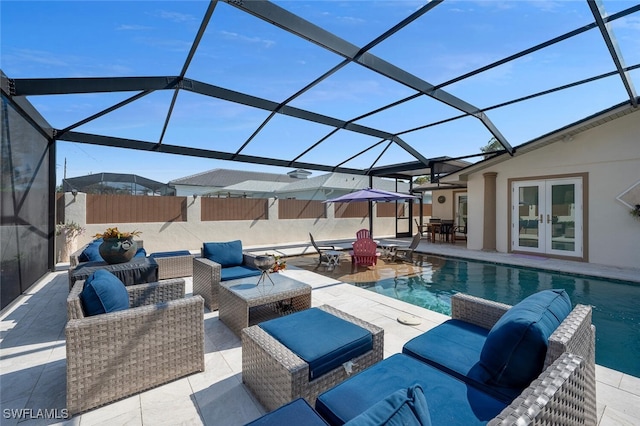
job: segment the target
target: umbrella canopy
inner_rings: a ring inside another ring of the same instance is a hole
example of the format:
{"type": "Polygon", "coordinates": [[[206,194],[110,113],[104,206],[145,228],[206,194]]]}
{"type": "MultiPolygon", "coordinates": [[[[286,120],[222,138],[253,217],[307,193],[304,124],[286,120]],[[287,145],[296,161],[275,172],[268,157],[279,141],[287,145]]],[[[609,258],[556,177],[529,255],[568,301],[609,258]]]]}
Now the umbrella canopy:
{"type": "Polygon", "coordinates": [[[337,202],[375,201],[395,201],[418,198],[415,196],[376,189],[369,188],[365,188],[345,195],[324,201],[324,203],[337,202]]]}
{"type": "Polygon", "coordinates": [[[345,195],[324,201],[324,203],[339,202],[348,202],[369,201],[369,230],[371,235],[373,235],[372,201],[379,201],[385,202],[394,201],[399,201],[409,199],[418,198],[418,197],[410,195],[369,188],[365,188],[345,195]]]}

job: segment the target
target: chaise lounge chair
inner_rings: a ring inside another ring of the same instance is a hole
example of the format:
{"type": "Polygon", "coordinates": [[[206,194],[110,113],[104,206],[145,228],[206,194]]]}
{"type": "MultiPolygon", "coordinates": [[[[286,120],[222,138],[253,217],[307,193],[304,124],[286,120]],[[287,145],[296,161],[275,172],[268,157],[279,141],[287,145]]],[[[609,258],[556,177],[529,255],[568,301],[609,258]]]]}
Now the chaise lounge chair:
{"type": "Polygon", "coordinates": [[[409,246],[405,247],[399,246],[395,248],[395,255],[393,260],[397,260],[398,258],[402,260],[407,260],[412,262],[413,254],[415,250],[419,244],[421,240],[421,233],[416,233],[413,238],[409,246]]]}
{"type": "MultiPolygon", "coordinates": [[[[341,425],[350,421],[367,419],[371,422],[354,424],[380,424],[392,417],[401,424],[423,424],[424,413],[416,413],[406,409],[406,405],[414,406],[409,394],[416,386],[423,390],[428,424],[439,425],[595,425],[597,420],[595,396],[595,330],[591,323],[591,306],[579,305],[572,309],[565,291],[548,290],[533,295],[513,307],[463,294],[452,296],[452,319],[408,342],[401,353],[387,358],[320,395],[313,410],[296,404],[310,421],[314,416],[332,425],[341,425]],[[403,406],[398,410],[398,391],[403,406]]],[[[281,420],[291,408],[285,405],[277,415],[281,420]]]]}
{"type": "Polygon", "coordinates": [[[595,387],[595,330],[591,323],[591,306],[578,305],[573,310],[565,290],[547,290],[532,295],[513,307],[462,294],[452,296],[452,319],[418,336],[405,345],[402,353],[390,357],[319,396],[316,405],[318,412],[331,424],[341,424],[364,412],[398,389],[405,389],[417,383],[423,387],[433,425],[514,424],[596,424],[595,387]]]}
{"type": "Polygon", "coordinates": [[[317,252],[319,256],[318,261],[318,265],[321,265],[322,263],[326,263],[332,266],[338,263],[339,258],[342,253],[341,251],[337,251],[333,245],[319,246],[315,241],[311,233],[309,233],[310,240],[313,246],[317,252]]]}

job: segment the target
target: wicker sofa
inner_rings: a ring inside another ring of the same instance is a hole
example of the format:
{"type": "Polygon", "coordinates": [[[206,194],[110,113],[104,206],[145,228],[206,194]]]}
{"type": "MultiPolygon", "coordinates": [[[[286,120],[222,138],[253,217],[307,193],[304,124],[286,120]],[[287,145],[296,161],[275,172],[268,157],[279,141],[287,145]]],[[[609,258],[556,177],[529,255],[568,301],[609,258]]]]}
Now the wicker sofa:
{"type": "Polygon", "coordinates": [[[86,317],[80,297],[85,281],[76,282],[67,299],[68,322],[65,328],[67,367],[67,408],[70,414],[82,412],[117,400],[196,372],[204,371],[204,301],[200,296],[185,297],[185,283],[183,278],[125,287],[129,295],[130,309],[86,317]]]}
{"type": "MultiPolygon", "coordinates": [[[[595,329],[591,323],[591,307],[577,304],[549,337],[542,372],[512,400],[506,401],[497,394],[482,389],[450,369],[427,362],[405,353],[393,355],[329,390],[319,396],[314,410],[307,409],[293,414],[300,418],[304,415],[311,420],[315,415],[331,424],[337,425],[380,407],[382,401],[399,388],[405,388],[417,384],[422,386],[428,403],[432,425],[479,424],[502,425],[596,425],[597,419],[595,393],[595,329]]],[[[464,322],[489,330],[509,310],[510,306],[463,294],[452,296],[452,320],[464,322]]],[[[300,403],[283,406],[277,416],[281,424],[286,423],[291,405],[301,407],[300,403]]],[[[453,358],[459,355],[443,349],[445,364],[447,356],[453,358]]],[[[262,425],[270,425],[269,415],[266,415],[262,425]]],[[[461,344],[467,343],[458,338],[461,344]]]]}

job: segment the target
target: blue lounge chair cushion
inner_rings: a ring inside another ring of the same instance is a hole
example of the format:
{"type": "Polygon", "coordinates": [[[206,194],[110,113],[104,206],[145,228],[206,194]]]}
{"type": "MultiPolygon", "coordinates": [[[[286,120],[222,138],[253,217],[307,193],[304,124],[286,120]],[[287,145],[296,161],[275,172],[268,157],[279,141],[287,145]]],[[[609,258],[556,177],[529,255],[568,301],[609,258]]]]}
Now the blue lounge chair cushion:
{"type": "Polygon", "coordinates": [[[357,325],[317,308],[312,308],[289,315],[264,322],[258,325],[265,331],[309,364],[309,379],[313,380],[351,360],[371,350],[373,346],[373,338],[369,331],[357,325]]]}
{"type": "Polygon", "coordinates": [[[473,384],[488,393],[505,402],[509,402],[522,392],[522,388],[507,388],[486,383],[488,375],[479,364],[480,355],[489,330],[461,320],[451,319],[412,339],[404,345],[402,352],[407,355],[425,362],[462,380],[473,384]]]}
{"type": "Polygon", "coordinates": [[[271,426],[294,425],[317,426],[329,426],[313,409],[303,398],[299,398],[247,424],[246,426],[271,426]]]}
{"type": "Polygon", "coordinates": [[[211,242],[203,244],[203,257],[220,264],[222,268],[242,265],[243,261],[242,245],[241,240],[234,240],[236,241],[222,242],[211,242]]]}
{"type": "Polygon", "coordinates": [[[565,290],[544,290],[528,297],[508,310],[490,330],[480,355],[480,364],[488,374],[487,383],[509,387],[526,387],[539,375],[542,370],[550,336],[571,311],[572,307],[569,297],[565,290]]]}
{"type": "Polygon", "coordinates": [[[99,247],[103,241],[102,237],[91,242],[87,246],[83,251],[78,257],[78,262],[100,261],[104,261],[99,252],[99,247]]]}
{"type": "Polygon", "coordinates": [[[415,385],[407,389],[402,389],[395,392],[345,424],[349,426],[377,426],[381,425],[392,426],[431,426],[431,421],[428,406],[422,389],[419,385],[415,385]]]}
{"type": "Polygon", "coordinates": [[[387,358],[319,395],[315,407],[319,414],[331,424],[343,424],[366,411],[387,396],[400,389],[405,389],[417,384],[423,389],[432,423],[438,425],[483,425],[500,413],[508,404],[498,400],[483,392],[436,368],[404,354],[396,354],[387,358]]]}
{"type": "Polygon", "coordinates": [[[186,256],[191,255],[190,251],[186,250],[177,250],[179,251],[158,252],[153,253],[149,255],[149,257],[154,258],[174,257],[179,256],[186,256]]]}
{"type": "Polygon", "coordinates": [[[80,297],[86,315],[90,316],[129,309],[129,295],[123,283],[112,273],[104,269],[100,269],[91,274],[86,280],[82,291],[80,297]]]}
{"type": "Polygon", "coordinates": [[[232,266],[230,267],[221,268],[221,281],[225,281],[230,280],[250,277],[253,276],[257,276],[261,274],[260,270],[243,266],[232,266]]]}

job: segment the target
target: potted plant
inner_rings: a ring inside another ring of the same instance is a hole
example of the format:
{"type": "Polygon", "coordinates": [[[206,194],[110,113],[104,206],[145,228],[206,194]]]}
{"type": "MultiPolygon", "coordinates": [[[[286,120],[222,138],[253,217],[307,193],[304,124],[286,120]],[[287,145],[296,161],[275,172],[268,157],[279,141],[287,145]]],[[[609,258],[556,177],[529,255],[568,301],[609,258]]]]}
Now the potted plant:
{"type": "Polygon", "coordinates": [[[100,255],[107,263],[111,264],[124,263],[130,261],[136,253],[137,249],[137,245],[135,241],[133,241],[133,237],[141,235],[141,231],[137,231],[125,232],[119,231],[117,227],[112,228],[108,228],[105,232],[97,234],[93,237],[104,239],[99,248],[100,255]]]}
{"type": "Polygon", "coordinates": [[[63,262],[68,262],[69,260],[70,254],[77,250],[77,238],[85,232],[85,228],[73,221],[72,222],[60,223],[56,225],[56,233],[59,253],[58,256],[58,261],[63,262]]]}

